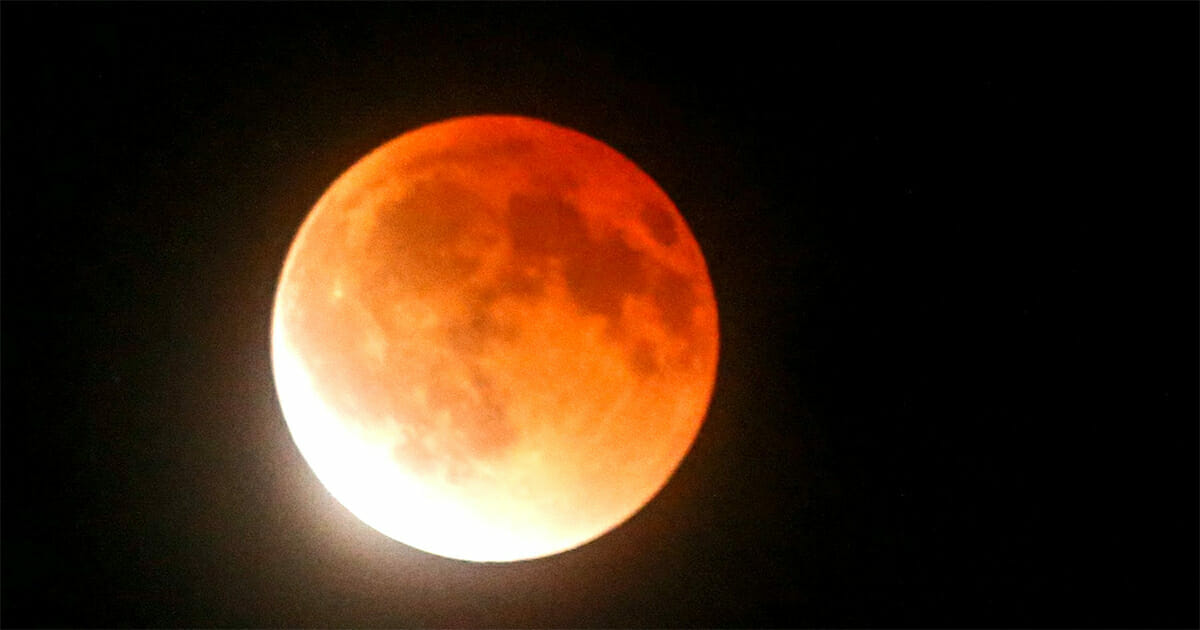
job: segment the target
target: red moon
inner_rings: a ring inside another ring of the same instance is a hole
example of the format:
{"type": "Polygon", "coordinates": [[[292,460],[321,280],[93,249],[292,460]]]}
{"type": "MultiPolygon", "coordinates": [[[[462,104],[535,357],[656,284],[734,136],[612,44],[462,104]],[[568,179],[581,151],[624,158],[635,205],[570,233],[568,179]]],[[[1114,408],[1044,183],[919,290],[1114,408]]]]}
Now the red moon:
{"type": "Polygon", "coordinates": [[[674,204],[653,180],[619,152],[584,134],[535,119],[511,116],[471,116],[425,126],[384,144],[343,173],[315,204],[289,250],[276,291],[272,327],[272,360],[277,392],[292,437],[313,471],[335,498],[364,522],[397,541],[440,556],[481,562],[522,561],[570,550],[603,535],[636,513],[663,487],[691,446],[703,421],[714,386],[718,351],[717,312],[711,281],[699,246],[674,204]]]}

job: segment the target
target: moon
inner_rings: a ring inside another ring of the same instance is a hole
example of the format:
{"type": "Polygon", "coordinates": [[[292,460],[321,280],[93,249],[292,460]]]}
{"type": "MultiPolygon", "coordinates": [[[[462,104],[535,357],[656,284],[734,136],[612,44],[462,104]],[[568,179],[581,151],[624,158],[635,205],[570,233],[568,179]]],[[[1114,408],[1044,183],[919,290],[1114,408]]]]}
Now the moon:
{"type": "Polygon", "coordinates": [[[488,116],[454,118],[405,133],[365,156],[333,182],[308,214],[290,247],[275,294],[271,332],[272,366],[281,407],[292,438],[314,473],[338,501],[369,526],[406,545],[441,556],[479,562],[507,562],[553,555],[595,540],[631,517],[661,490],[689,450],[703,422],[713,390],[718,356],[718,322],[714,292],[700,247],[674,203],[648,175],[617,151],[588,135],[525,116],[488,116]]]}

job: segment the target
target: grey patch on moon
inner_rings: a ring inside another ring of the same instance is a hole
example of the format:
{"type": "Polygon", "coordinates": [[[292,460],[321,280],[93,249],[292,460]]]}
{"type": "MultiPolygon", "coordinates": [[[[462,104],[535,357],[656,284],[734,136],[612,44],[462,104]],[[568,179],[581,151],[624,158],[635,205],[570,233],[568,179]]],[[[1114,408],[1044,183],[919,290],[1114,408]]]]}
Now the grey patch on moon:
{"type": "Polygon", "coordinates": [[[480,217],[487,217],[489,206],[482,198],[461,185],[443,178],[432,178],[417,182],[406,197],[379,210],[376,225],[367,244],[367,281],[374,285],[363,287],[363,297],[380,298],[373,305],[385,309],[390,308],[388,297],[401,292],[436,290],[466,281],[480,266],[479,254],[468,248],[457,247],[480,217]],[[402,260],[404,265],[395,265],[396,260],[402,260]]]}
{"type": "Polygon", "coordinates": [[[635,345],[629,356],[631,369],[641,376],[645,376],[659,372],[663,368],[655,355],[653,346],[648,342],[644,340],[640,340],[635,345]]]}
{"type": "Polygon", "coordinates": [[[639,216],[650,231],[652,237],[662,245],[669,246],[675,243],[678,239],[678,233],[675,221],[671,213],[659,203],[651,202],[644,205],[639,216]]]}
{"type": "MultiPolygon", "coordinates": [[[[549,269],[556,263],[560,266],[572,298],[583,313],[603,316],[608,323],[606,332],[615,339],[626,340],[626,334],[621,325],[623,300],[628,295],[650,295],[658,308],[664,325],[671,334],[690,339],[693,311],[700,301],[691,279],[652,260],[646,253],[631,247],[619,237],[600,239],[591,238],[578,208],[559,196],[515,194],[510,197],[507,219],[516,266],[549,269]]],[[[646,353],[635,345],[628,358],[632,369],[643,375],[662,367],[646,359],[646,353]]],[[[663,237],[673,223],[667,215],[664,228],[661,215],[658,230],[663,237]]]]}

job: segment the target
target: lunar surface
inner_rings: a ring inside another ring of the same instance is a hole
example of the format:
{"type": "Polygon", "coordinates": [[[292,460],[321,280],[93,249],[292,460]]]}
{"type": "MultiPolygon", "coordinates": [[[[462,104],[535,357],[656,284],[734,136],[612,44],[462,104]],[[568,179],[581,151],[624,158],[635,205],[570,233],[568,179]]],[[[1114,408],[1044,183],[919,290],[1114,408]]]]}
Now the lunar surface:
{"type": "Polygon", "coordinates": [[[586,135],[541,121],[512,116],[479,116],[447,120],[404,134],[367,155],[336,180],[314,206],[291,246],[277,289],[272,326],[272,358],[277,390],[292,437],[311,468],[335,498],[364,522],[393,539],[433,554],[472,561],[513,561],[550,555],[577,547],[606,533],[636,513],[663,487],[690,447],[703,421],[714,384],[718,349],[716,302],[702,253],[675,205],[650,177],[618,152],[586,135]]]}

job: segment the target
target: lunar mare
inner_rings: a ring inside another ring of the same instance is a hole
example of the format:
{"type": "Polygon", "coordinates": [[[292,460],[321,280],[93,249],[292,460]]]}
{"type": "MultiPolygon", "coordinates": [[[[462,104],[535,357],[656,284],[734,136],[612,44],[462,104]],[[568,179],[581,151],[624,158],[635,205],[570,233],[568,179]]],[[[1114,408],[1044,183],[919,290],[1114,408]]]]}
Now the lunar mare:
{"type": "Polygon", "coordinates": [[[703,421],[714,384],[718,347],[716,303],[702,253],[674,204],[650,177],[618,152],[583,134],[542,121],[512,116],[475,116],[436,123],[400,136],[369,154],[338,178],[316,203],[292,244],[277,289],[272,328],[272,357],[277,390],[293,440],[330,493],[367,524],[398,541],[438,555],[474,561],[511,561],[551,555],[591,541],[628,519],[662,488],[690,447],[703,421]]]}

